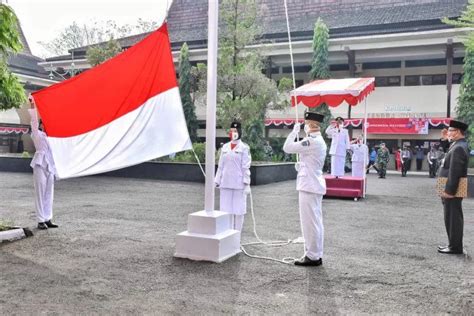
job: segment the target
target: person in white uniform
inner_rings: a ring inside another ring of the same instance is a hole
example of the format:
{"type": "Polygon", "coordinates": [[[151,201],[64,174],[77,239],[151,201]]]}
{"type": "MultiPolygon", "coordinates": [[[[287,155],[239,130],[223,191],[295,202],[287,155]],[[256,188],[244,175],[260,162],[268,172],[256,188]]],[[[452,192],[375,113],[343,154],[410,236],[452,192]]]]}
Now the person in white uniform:
{"type": "Polygon", "coordinates": [[[224,144],[221,149],[217,172],[215,178],[215,184],[220,190],[220,210],[229,213],[233,215],[233,226],[232,228],[241,232],[243,225],[247,207],[247,196],[250,192],[250,185],[251,181],[250,174],[251,156],[249,146],[241,141],[242,131],[240,122],[232,122],[229,134],[230,142],[224,144]]]}
{"type": "Polygon", "coordinates": [[[38,120],[38,115],[32,97],[29,98],[31,108],[29,112],[31,119],[31,135],[36,151],[30,165],[33,169],[33,173],[35,193],[35,201],[36,213],[38,224],[37,228],[43,230],[50,228],[56,228],[59,226],[52,222],[53,212],[53,202],[55,173],[55,166],[47,138],[46,134],[42,130],[42,125],[38,120]]]}
{"type": "Polygon", "coordinates": [[[299,141],[294,141],[300,130],[300,123],[295,124],[293,131],[289,134],[284,144],[283,149],[286,153],[295,153],[299,154],[299,163],[295,164],[298,172],[297,179],[296,188],[299,193],[299,209],[302,232],[305,242],[304,246],[305,250],[304,255],[300,260],[295,261],[295,265],[304,266],[317,266],[322,265],[324,232],[322,212],[322,200],[323,196],[326,192],[326,183],[322,171],[324,164],[326,155],[327,147],[320,131],[320,124],[323,120],[324,116],[318,113],[306,112],[304,130],[307,136],[299,141]]]}
{"type": "Polygon", "coordinates": [[[344,119],[341,117],[337,117],[334,124],[333,123],[327,127],[326,131],[327,136],[332,139],[329,153],[331,156],[331,175],[335,176],[336,178],[344,176],[345,170],[344,171],[346,157],[346,153],[350,148],[350,143],[348,131],[343,127],[344,119]]]}
{"type": "Polygon", "coordinates": [[[350,148],[352,152],[352,177],[358,177],[363,178],[366,171],[365,167],[368,159],[368,148],[363,142],[362,136],[359,136],[351,143],[350,148]]]}

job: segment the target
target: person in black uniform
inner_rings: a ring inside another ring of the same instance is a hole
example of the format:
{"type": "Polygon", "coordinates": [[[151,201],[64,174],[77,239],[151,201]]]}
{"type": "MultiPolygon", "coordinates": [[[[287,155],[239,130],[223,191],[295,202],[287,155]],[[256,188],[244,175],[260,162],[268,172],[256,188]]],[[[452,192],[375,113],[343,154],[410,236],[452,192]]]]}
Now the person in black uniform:
{"type": "Polygon", "coordinates": [[[467,177],[469,154],[468,145],[465,139],[465,135],[468,125],[460,121],[452,120],[448,130],[443,129],[441,139],[446,149],[446,140],[450,143],[449,148],[439,171],[439,177],[448,177],[447,182],[445,187],[445,191],[441,194],[441,197],[444,209],[444,219],[449,242],[448,246],[438,246],[438,252],[446,254],[463,254],[463,225],[462,198],[455,196],[458,189],[459,182],[461,177],[467,177]]]}

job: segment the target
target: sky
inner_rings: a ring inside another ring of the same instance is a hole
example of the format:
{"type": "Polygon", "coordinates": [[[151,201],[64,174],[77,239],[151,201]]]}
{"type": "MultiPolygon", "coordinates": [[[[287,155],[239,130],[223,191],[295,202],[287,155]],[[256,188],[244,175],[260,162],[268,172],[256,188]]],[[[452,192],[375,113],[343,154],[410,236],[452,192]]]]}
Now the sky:
{"type": "Polygon", "coordinates": [[[37,42],[47,42],[53,39],[66,27],[75,21],[80,24],[112,20],[120,24],[135,24],[139,18],[148,21],[155,21],[159,22],[163,21],[166,11],[167,5],[171,4],[172,0],[63,0],[0,0],[13,8],[19,19],[24,33],[34,56],[45,57],[47,53],[37,42]]]}

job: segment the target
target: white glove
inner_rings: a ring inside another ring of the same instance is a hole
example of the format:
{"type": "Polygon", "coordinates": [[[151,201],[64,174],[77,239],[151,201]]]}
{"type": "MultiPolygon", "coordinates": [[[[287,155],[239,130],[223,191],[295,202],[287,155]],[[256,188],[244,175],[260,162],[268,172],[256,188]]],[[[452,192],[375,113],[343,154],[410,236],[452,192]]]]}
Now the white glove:
{"type": "Polygon", "coordinates": [[[299,133],[301,129],[301,123],[295,123],[294,127],[293,128],[293,132],[295,133],[299,133]]]}
{"type": "Polygon", "coordinates": [[[244,188],[244,194],[246,194],[246,195],[250,194],[251,190],[251,189],[249,184],[246,184],[244,188]]]}
{"type": "Polygon", "coordinates": [[[298,173],[300,169],[300,166],[301,168],[300,162],[296,162],[295,165],[295,169],[298,173]]]}

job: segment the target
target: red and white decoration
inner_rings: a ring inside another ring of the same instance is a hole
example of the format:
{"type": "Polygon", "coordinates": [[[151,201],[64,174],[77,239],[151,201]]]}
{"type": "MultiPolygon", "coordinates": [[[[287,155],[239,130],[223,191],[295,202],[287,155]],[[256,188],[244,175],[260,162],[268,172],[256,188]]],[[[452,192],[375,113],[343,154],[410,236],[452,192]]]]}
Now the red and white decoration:
{"type": "Polygon", "coordinates": [[[15,134],[19,135],[20,134],[24,134],[28,133],[29,129],[28,127],[16,127],[0,126],[0,134],[15,134]]]}
{"type": "Polygon", "coordinates": [[[304,85],[291,92],[291,98],[292,106],[295,106],[295,97],[297,105],[301,103],[308,107],[316,107],[324,103],[325,103],[332,107],[336,107],[345,101],[353,107],[363,100],[370,93],[375,89],[375,82],[374,78],[349,78],[347,79],[337,79],[317,80],[304,85]]]}
{"type": "MultiPolygon", "coordinates": [[[[266,125],[264,126],[269,126],[273,125],[274,126],[282,126],[280,125],[288,126],[293,126],[291,125],[295,124],[295,119],[291,119],[285,118],[287,119],[281,119],[275,118],[273,119],[265,119],[264,124],[266,125]]],[[[304,123],[304,119],[302,118],[297,120],[299,121],[298,122],[303,124],[304,123]]]]}
{"type": "Polygon", "coordinates": [[[181,103],[166,24],[163,25],[140,42],[119,55],[96,67],[68,80],[33,93],[34,101],[43,121],[59,178],[68,178],[96,174],[131,166],[155,158],[192,148],[181,103]]]}

